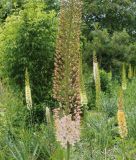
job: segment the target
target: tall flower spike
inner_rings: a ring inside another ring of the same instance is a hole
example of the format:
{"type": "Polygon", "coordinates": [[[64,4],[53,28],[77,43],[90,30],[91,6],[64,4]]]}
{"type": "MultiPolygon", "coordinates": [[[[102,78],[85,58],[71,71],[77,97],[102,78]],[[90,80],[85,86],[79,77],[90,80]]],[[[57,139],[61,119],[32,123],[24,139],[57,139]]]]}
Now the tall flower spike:
{"type": "Polygon", "coordinates": [[[51,115],[49,107],[46,107],[46,118],[47,124],[50,124],[51,122],[51,115]]]}
{"type": "Polygon", "coordinates": [[[132,67],[130,63],[129,65],[128,74],[128,78],[131,79],[132,79],[133,74],[132,73],[132,67]]]}
{"type": "Polygon", "coordinates": [[[31,91],[29,79],[29,74],[27,69],[26,67],[25,76],[25,92],[26,102],[28,110],[31,110],[32,108],[32,102],[31,91]]]}
{"type": "Polygon", "coordinates": [[[56,47],[55,64],[54,62],[55,69],[54,69],[53,92],[53,97],[59,102],[60,106],[59,110],[55,110],[54,116],[56,132],[56,136],[57,140],[61,143],[63,147],[66,147],[66,144],[75,145],[73,144],[79,140],[80,126],[80,109],[81,105],[80,88],[80,34],[81,14],[82,4],[81,0],[61,0],[61,5],[60,14],[58,35],[57,40],[56,47]]]}
{"type": "Polygon", "coordinates": [[[81,11],[82,5],[81,0],[68,0],[66,1],[62,0],[61,3],[60,17],[60,21],[57,40],[56,47],[55,64],[53,86],[53,97],[61,104],[62,108],[64,108],[65,112],[69,113],[73,112],[76,107],[81,105],[80,94],[80,70],[79,66],[80,62],[80,31],[81,15],[81,11]]]}
{"type": "Polygon", "coordinates": [[[96,54],[95,50],[93,53],[93,72],[94,80],[96,83],[96,79],[98,70],[98,64],[96,54]]]}
{"type": "Polygon", "coordinates": [[[54,110],[54,117],[55,121],[56,135],[57,141],[63,146],[61,147],[67,148],[67,143],[68,143],[73,146],[74,144],[80,140],[80,113],[76,115],[75,120],[72,120],[72,116],[71,114],[67,115],[64,114],[62,118],[59,117],[59,110],[55,109],[57,110],[54,110]]]}
{"type": "Polygon", "coordinates": [[[95,85],[96,97],[96,102],[95,103],[96,107],[98,110],[99,112],[101,105],[101,95],[100,97],[101,93],[101,89],[100,78],[99,68],[96,55],[96,53],[94,50],[93,57],[93,72],[95,85]]]}
{"type": "Polygon", "coordinates": [[[123,110],[123,92],[122,87],[119,92],[118,105],[118,109],[117,116],[119,129],[119,133],[122,139],[123,137],[123,140],[126,136],[127,138],[128,133],[126,121],[125,114],[123,110]]]}
{"type": "Polygon", "coordinates": [[[127,89],[127,84],[126,71],[125,64],[123,62],[122,69],[122,89],[125,90],[127,89]]]}
{"type": "Polygon", "coordinates": [[[88,104],[88,101],[86,91],[84,82],[83,69],[82,55],[81,53],[80,58],[80,93],[81,99],[81,103],[83,106],[88,104]]]}

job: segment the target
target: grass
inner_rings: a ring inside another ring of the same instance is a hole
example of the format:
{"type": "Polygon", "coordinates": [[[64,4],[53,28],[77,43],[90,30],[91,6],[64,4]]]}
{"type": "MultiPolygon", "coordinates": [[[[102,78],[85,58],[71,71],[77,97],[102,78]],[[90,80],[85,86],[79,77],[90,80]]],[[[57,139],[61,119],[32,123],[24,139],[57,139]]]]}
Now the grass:
{"type": "MultiPolygon", "coordinates": [[[[117,102],[118,84],[114,82],[111,89],[113,93],[109,94],[105,92],[102,93],[102,111],[98,112],[94,110],[88,110],[82,122],[81,131],[81,138],[80,142],[75,145],[71,150],[71,155],[70,160],[115,160],[113,159],[122,160],[136,160],[136,104],[136,97],[135,99],[136,91],[136,79],[133,79],[128,85],[127,89],[124,95],[124,110],[126,114],[127,123],[128,131],[128,137],[122,141],[118,132],[117,119],[116,112],[117,114],[117,102]]],[[[29,112],[26,107],[23,103],[22,96],[17,94],[20,92],[4,88],[4,90],[0,95],[0,154],[0,159],[3,160],[64,160],[63,158],[65,154],[64,150],[61,147],[56,141],[53,124],[52,123],[48,124],[46,123],[46,119],[40,123],[34,120],[33,126],[30,127],[28,122],[29,120],[29,112]]],[[[35,116],[32,118],[35,119],[35,116]]]]}

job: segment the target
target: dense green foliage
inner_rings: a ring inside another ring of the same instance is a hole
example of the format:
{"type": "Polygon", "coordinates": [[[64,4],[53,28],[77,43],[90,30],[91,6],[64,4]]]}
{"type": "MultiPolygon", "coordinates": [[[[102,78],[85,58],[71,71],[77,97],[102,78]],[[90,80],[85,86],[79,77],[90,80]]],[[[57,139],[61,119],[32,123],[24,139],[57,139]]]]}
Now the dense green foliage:
{"type": "Polygon", "coordinates": [[[1,45],[0,43],[1,52],[0,50],[1,60],[1,64],[5,75],[8,76],[10,81],[14,81],[19,87],[24,88],[24,78],[25,68],[27,67],[30,74],[30,78],[34,100],[39,103],[41,101],[42,103],[44,99],[50,99],[51,82],[52,77],[53,63],[53,57],[55,44],[56,24],[56,18],[55,12],[51,11],[47,14],[43,9],[47,6],[42,3],[34,3],[30,2],[24,5],[24,9],[19,11],[19,13],[16,12],[12,15],[7,18],[5,23],[1,26],[0,37],[1,45]]]}
{"type": "Polygon", "coordinates": [[[135,59],[136,45],[135,39],[136,35],[135,31],[136,27],[136,17],[135,15],[136,5],[134,0],[117,1],[97,0],[92,1],[88,0],[84,0],[84,12],[83,17],[84,21],[83,34],[85,36],[84,49],[84,54],[88,62],[89,65],[90,63],[90,55],[92,55],[92,49],[96,49],[101,66],[105,68],[107,70],[109,70],[110,66],[114,68],[119,65],[120,60],[121,61],[130,62],[136,63],[135,59]]]}
{"type": "Polygon", "coordinates": [[[5,0],[1,0],[3,1],[0,1],[0,23],[4,22],[7,17],[12,14],[16,11],[19,11],[22,7],[25,2],[24,0],[18,0],[12,1],[8,0],[10,1],[5,0]]]}
{"type": "MultiPolygon", "coordinates": [[[[103,112],[100,113],[95,111],[88,111],[83,122],[81,131],[82,133],[80,142],[71,150],[71,159],[74,160],[98,160],[106,158],[110,160],[117,159],[123,159],[124,156],[127,159],[136,159],[136,133],[135,129],[136,119],[136,106],[135,108],[136,101],[135,97],[136,85],[136,79],[133,79],[129,84],[124,96],[124,103],[127,121],[127,126],[129,130],[128,136],[125,140],[120,139],[118,131],[116,112],[117,112],[117,94],[119,86],[117,82],[112,81],[112,92],[110,96],[107,93],[103,92],[102,99],[102,106],[103,112]]],[[[28,113],[25,105],[24,107],[21,101],[21,95],[19,96],[14,93],[11,90],[4,87],[3,92],[1,92],[0,97],[2,100],[0,104],[1,111],[0,118],[0,157],[2,160],[6,159],[21,160],[21,159],[26,160],[32,159],[43,160],[45,159],[58,160],[58,157],[63,160],[63,154],[65,154],[61,148],[57,143],[54,136],[54,131],[51,124],[45,125],[46,122],[40,125],[36,125],[30,129],[26,125],[26,121],[28,113]]]]}
{"type": "MultiPolygon", "coordinates": [[[[60,0],[1,0],[0,3],[0,160],[64,160],[65,151],[56,140],[55,133],[52,108],[59,107],[52,97],[52,84],[54,65],[54,58],[59,16],[60,14],[60,0]],[[26,68],[28,69],[33,105],[31,111],[27,110],[25,99],[25,72],[26,68]],[[48,120],[46,107],[49,107],[50,115],[50,123],[48,120]]],[[[81,75],[85,83],[84,90],[87,94],[87,104],[82,108],[84,112],[81,123],[81,139],[70,151],[70,160],[124,160],[135,160],[136,158],[136,76],[136,4],[135,0],[126,0],[122,1],[118,0],[83,0],[83,11],[81,32],[81,47],[83,62],[83,73],[84,77],[81,75]],[[127,83],[124,93],[124,111],[126,118],[128,132],[128,136],[123,139],[120,137],[117,118],[118,104],[118,94],[121,83],[127,83]],[[96,91],[93,72],[93,52],[95,49],[100,71],[100,77],[101,87],[100,100],[101,110],[98,112],[95,105],[96,95],[96,91]],[[125,66],[125,82],[122,82],[122,62],[125,66]]],[[[65,38],[60,36],[61,44],[60,49],[64,42],[71,44],[65,38]]],[[[73,61],[78,59],[69,60],[75,56],[73,51],[73,55],[69,57],[68,66],[73,61]]],[[[58,67],[64,61],[58,58],[58,67]]],[[[62,69],[61,75],[66,74],[62,69]]],[[[68,20],[66,25],[70,28],[68,20]]],[[[64,48],[66,52],[68,47],[64,48]]],[[[61,96],[64,97],[62,91],[61,96]]],[[[56,95],[59,95],[56,90],[56,95]]],[[[67,79],[70,77],[67,75],[67,79]]]]}

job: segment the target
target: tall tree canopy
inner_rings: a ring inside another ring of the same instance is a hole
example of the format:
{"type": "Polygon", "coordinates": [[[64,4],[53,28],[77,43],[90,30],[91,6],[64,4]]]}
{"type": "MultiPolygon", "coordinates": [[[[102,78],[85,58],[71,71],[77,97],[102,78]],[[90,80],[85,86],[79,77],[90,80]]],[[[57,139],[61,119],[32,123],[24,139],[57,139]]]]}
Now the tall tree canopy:
{"type": "Polygon", "coordinates": [[[107,0],[84,0],[84,12],[83,17],[84,21],[83,30],[83,34],[86,40],[84,40],[84,56],[87,60],[88,58],[88,63],[90,63],[90,57],[92,54],[92,50],[94,50],[95,49],[98,55],[98,58],[100,62],[102,67],[104,67],[108,69],[110,65],[112,66],[116,65],[117,67],[120,61],[130,62],[134,64],[136,63],[136,40],[135,42],[136,36],[136,2],[133,0],[124,0],[126,1],[114,0],[111,1],[107,0]]]}

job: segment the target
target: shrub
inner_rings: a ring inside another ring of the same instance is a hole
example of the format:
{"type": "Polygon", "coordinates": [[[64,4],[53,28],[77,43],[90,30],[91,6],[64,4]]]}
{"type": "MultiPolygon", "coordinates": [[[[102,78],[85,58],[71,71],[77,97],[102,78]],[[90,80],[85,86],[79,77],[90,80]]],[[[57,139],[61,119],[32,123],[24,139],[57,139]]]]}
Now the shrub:
{"type": "Polygon", "coordinates": [[[38,103],[46,99],[50,99],[51,95],[52,76],[53,66],[53,60],[56,32],[56,15],[54,11],[46,12],[45,9],[46,8],[45,3],[29,1],[23,7],[23,9],[19,11],[19,13],[16,12],[12,15],[7,18],[4,24],[0,29],[0,42],[1,40],[0,48],[1,62],[0,60],[1,65],[0,67],[3,71],[2,73],[2,77],[6,76],[12,82],[19,86],[21,89],[24,88],[24,80],[25,68],[27,67],[29,71],[30,76],[30,80],[32,88],[32,94],[34,102],[38,103]]]}

